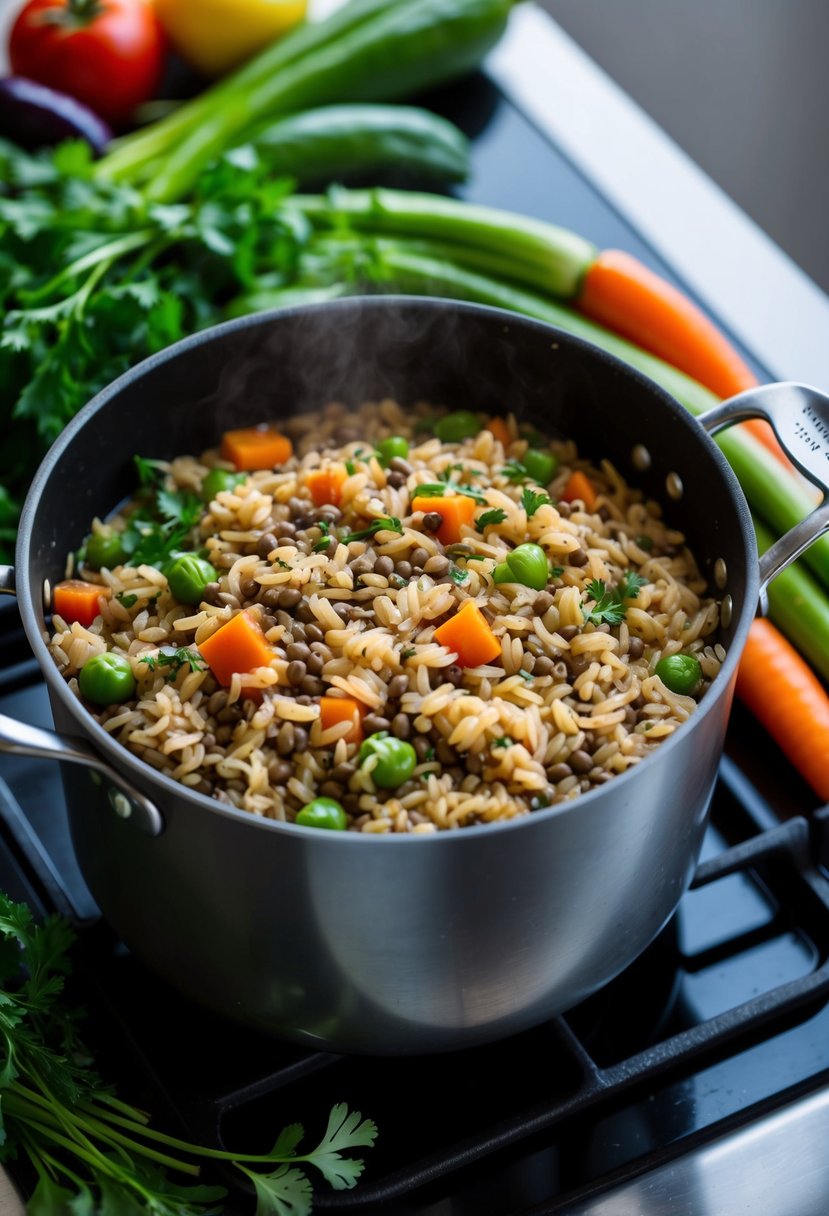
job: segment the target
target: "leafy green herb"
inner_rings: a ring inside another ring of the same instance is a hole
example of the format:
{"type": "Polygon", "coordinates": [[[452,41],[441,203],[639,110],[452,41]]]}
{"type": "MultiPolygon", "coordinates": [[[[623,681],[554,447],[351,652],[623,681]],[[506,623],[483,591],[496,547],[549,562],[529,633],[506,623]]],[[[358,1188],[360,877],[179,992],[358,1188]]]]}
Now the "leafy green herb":
{"type": "Polygon", "coordinates": [[[281,568],[286,570],[290,570],[292,569],[291,565],[280,558],[277,558],[275,564],[281,568]]]}
{"type": "Polygon", "coordinates": [[[138,596],[131,593],[119,592],[115,597],[118,602],[128,609],[132,607],[138,600],[138,596]]]}
{"type": "Polygon", "coordinates": [[[323,536],[328,536],[330,532],[330,522],[326,519],[320,519],[317,523],[317,527],[318,527],[323,536]]]}
{"type": "Polygon", "coordinates": [[[326,535],[314,544],[312,551],[317,553],[326,551],[329,547],[332,538],[326,535]]]}
{"type": "Polygon", "coordinates": [[[531,518],[541,506],[551,504],[550,496],[544,492],[537,492],[527,487],[522,490],[521,500],[521,504],[525,510],[528,518],[531,518]]]}
{"type": "Polygon", "coordinates": [[[582,609],[584,620],[595,624],[606,623],[612,625],[622,623],[626,614],[625,600],[635,598],[640,588],[648,581],[629,569],[616,589],[608,590],[603,580],[592,580],[587,587],[588,594],[596,603],[590,611],[582,609]]]}
{"type": "Polygon", "coordinates": [[[551,565],[549,572],[551,579],[559,578],[563,573],[563,567],[556,565],[551,565]]]}
{"type": "Polygon", "coordinates": [[[624,574],[621,582],[619,586],[619,592],[622,599],[636,599],[641,588],[647,584],[647,579],[639,575],[634,570],[627,570],[624,574]]]}
{"type": "Polygon", "coordinates": [[[349,476],[353,476],[356,472],[356,466],[353,460],[347,459],[344,463],[347,472],[349,476]]]}
{"type": "Polygon", "coordinates": [[[587,586],[588,595],[595,601],[594,607],[589,611],[582,609],[585,621],[597,624],[605,623],[613,625],[621,623],[625,615],[625,608],[616,589],[607,590],[605,584],[602,580],[593,580],[587,586]]]}
{"type": "Polygon", "coordinates": [[[160,650],[156,656],[150,655],[142,656],[138,661],[146,664],[149,670],[153,672],[157,668],[168,668],[166,679],[171,682],[182,667],[188,666],[190,672],[197,672],[206,670],[206,665],[197,651],[193,651],[186,647],[160,650]]]}
{"type": "Polygon", "coordinates": [[[483,504],[487,501],[484,493],[476,488],[466,484],[457,484],[455,487],[457,492],[471,498],[479,504],[483,504]]]}
{"type": "Polygon", "coordinates": [[[412,497],[440,497],[444,496],[446,489],[446,484],[427,483],[416,487],[412,497]]]}
{"type": "Polygon", "coordinates": [[[501,472],[510,482],[515,483],[526,480],[529,476],[526,468],[523,463],[515,459],[511,459],[502,467],[501,472]]]}
{"type": "Polygon", "coordinates": [[[391,531],[403,534],[403,528],[400,520],[395,517],[383,517],[374,520],[370,526],[365,529],[349,534],[340,538],[341,542],[346,545],[354,541],[366,539],[381,531],[391,531]]]}
{"type": "Polygon", "coordinates": [[[494,508],[483,513],[476,521],[476,526],[477,530],[483,532],[486,527],[497,525],[503,522],[507,517],[506,511],[500,508],[494,508]]]}
{"type": "Polygon", "coordinates": [[[532,674],[523,668],[519,668],[517,674],[527,682],[532,682],[534,678],[532,674]]]}
{"type": "Polygon", "coordinates": [[[503,736],[494,740],[492,744],[492,748],[507,748],[514,745],[514,740],[507,736],[503,736]]]}
{"type": "Polygon", "coordinates": [[[451,579],[457,584],[461,584],[467,581],[469,577],[468,571],[461,569],[454,565],[449,572],[451,579]]]}
{"type": "Polygon", "coordinates": [[[416,654],[416,649],[413,647],[409,647],[402,650],[400,656],[401,660],[404,661],[412,657],[416,654]]]}
{"type": "Polygon", "coordinates": [[[639,548],[647,552],[651,551],[654,543],[652,538],[646,534],[635,536],[635,542],[639,548]]]}
{"type": "Polygon", "coordinates": [[[309,1216],[313,1191],[303,1166],[312,1164],[335,1190],[351,1189],[365,1168],[362,1159],[344,1156],[350,1149],[373,1146],[378,1132],[373,1121],[339,1103],[331,1107],[327,1127],[318,1145],[305,1154],[297,1152],[305,1130],[297,1122],[282,1129],[270,1153],[250,1154],[213,1149],[175,1138],[151,1126],[147,1115],[120,1099],[98,1076],[91,1053],[77,1029],[83,1012],[69,1003],[64,991],[74,938],[68,923],[55,915],[36,925],[30,908],[0,893],[0,1033],[4,1050],[0,1078],[3,1119],[2,1161],[27,1157],[37,1180],[28,1211],[54,1216],[72,1213],[142,1216],[211,1216],[224,1211],[225,1187],[192,1182],[204,1165],[232,1164],[250,1180],[257,1196],[257,1216],[309,1216]]]}

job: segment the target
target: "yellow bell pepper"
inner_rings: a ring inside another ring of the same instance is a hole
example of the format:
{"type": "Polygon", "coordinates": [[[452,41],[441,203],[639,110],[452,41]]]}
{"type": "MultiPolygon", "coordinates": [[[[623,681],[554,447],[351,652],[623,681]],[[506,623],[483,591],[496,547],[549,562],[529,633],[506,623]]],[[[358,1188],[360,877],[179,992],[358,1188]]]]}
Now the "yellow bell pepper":
{"type": "Polygon", "coordinates": [[[154,0],[156,12],[173,48],[187,64],[205,76],[215,78],[226,74],[305,19],[307,14],[307,0],[154,0]]]}

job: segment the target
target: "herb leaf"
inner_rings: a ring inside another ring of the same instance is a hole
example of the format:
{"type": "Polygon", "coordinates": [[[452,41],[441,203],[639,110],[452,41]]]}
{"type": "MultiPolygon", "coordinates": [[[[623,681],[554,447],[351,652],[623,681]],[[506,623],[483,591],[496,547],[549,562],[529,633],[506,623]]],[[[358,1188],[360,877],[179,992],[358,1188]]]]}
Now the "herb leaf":
{"type": "Polygon", "coordinates": [[[586,588],[589,595],[596,603],[590,611],[582,609],[584,620],[596,624],[604,623],[611,624],[619,624],[624,620],[626,613],[625,600],[635,598],[640,588],[646,584],[647,580],[629,569],[624,575],[618,587],[609,591],[602,580],[592,580],[586,588]]]}
{"type": "Polygon", "coordinates": [[[528,519],[532,517],[541,506],[551,504],[551,499],[547,493],[534,491],[527,486],[522,490],[521,503],[526,512],[528,519]]]}
{"type": "Polygon", "coordinates": [[[476,530],[483,532],[486,527],[497,525],[503,522],[507,517],[506,511],[500,508],[494,508],[483,513],[476,521],[476,530]]]}
{"type": "Polygon", "coordinates": [[[340,538],[341,543],[346,544],[371,537],[381,531],[393,531],[402,534],[403,528],[400,520],[395,517],[383,517],[374,520],[368,528],[348,534],[340,538]]]}

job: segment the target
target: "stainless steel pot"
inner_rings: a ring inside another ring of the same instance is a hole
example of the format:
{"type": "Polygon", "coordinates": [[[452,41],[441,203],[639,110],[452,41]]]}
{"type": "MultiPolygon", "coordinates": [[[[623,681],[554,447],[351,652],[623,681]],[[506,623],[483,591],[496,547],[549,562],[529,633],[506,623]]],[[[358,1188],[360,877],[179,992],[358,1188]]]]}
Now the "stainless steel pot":
{"type": "Polygon", "coordinates": [[[63,767],[72,836],[80,867],[107,921],[136,955],[174,987],[229,1018],[312,1047],[377,1055],[444,1051],[505,1037],[571,1007],[613,978],[645,949],[673,913],[694,872],[723,745],[739,656],[767,583],[829,524],[826,506],[758,561],[749,511],[734,475],[709,433],[730,422],[756,414],[771,420],[795,463],[819,485],[826,474],[829,403],[805,386],[774,385],[729,401],[697,422],[653,382],[588,344],[515,314],[439,300],[378,297],[263,314],[222,325],[178,344],[141,364],[95,398],[65,430],[38,471],[25,506],[17,549],[16,592],[27,634],[46,679],[59,738],[2,721],[0,748],[78,761],[63,767]],[[728,659],[693,718],[639,766],[567,805],[538,811],[521,820],[419,838],[332,833],[260,820],[188,790],[152,769],[113,741],[70,693],[48,654],[44,587],[62,577],[66,553],[79,545],[93,516],[108,513],[130,488],[134,453],[163,458],[212,446],[221,431],[340,399],[351,403],[382,397],[516,413],[539,426],[576,437],[584,453],[610,456],[623,474],[664,502],[666,515],[684,532],[723,603],[728,659]]]}

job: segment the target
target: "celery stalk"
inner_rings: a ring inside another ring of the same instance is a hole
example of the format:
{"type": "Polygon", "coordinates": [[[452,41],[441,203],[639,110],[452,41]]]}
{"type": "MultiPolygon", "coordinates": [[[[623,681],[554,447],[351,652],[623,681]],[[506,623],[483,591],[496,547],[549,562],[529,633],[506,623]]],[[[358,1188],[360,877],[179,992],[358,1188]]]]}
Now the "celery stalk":
{"type": "Polygon", "coordinates": [[[393,7],[400,0],[349,0],[323,20],[301,23],[234,72],[186,102],[165,118],[114,141],[108,154],[99,160],[95,167],[95,176],[104,179],[134,181],[151,162],[175,149],[182,140],[214,112],[219,112],[236,95],[257,87],[262,80],[279,73],[302,57],[346,36],[353,30],[393,7]]]}
{"type": "MultiPolygon", "coordinates": [[[[819,585],[797,560],[768,584],[769,616],[818,673],[829,681],[829,601],[819,585]]],[[[765,552],[773,542],[774,538],[770,530],[755,518],[753,522],[760,553],[765,552]]]]}

